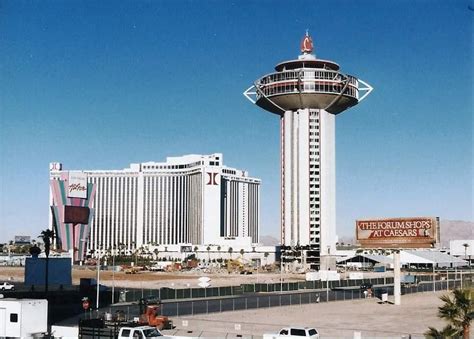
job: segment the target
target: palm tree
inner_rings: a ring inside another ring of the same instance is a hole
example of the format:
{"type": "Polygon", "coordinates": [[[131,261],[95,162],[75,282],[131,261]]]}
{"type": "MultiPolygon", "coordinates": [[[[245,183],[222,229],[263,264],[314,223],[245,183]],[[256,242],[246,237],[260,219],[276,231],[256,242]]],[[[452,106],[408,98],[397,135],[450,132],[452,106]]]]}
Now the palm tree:
{"type": "Polygon", "coordinates": [[[457,329],[453,328],[452,325],[449,324],[440,331],[439,332],[436,328],[430,327],[429,326],[429,330],[424,333],[425,337],[428,338],[440,339],[453,337],[458,333],[457,329]]]}
{"type": "Polygon", "coordinates": [[[217,250],[219,254],[219,258],[221,258],[220,254],[221,248],[221,246],[217,246],[217,250]]]}
{"type": "Polygon", "coordinates": [[[233,248],[231,247],[229,247],[228,250],[230,257],[231,259],[232,257],[233,248]]]}
{"type": "Polygon", "coordinates": [[[208,245],[206,249],[208,253],[208,261],[210,264],[210,253],[211,247],[209,246],[208,245]]]}
{"type": "Polygon", "coordinates": [[[438,316],[443,319],[447,320],[450,324],[440,332],[435,329],[430,328],[430,330],[425,333],[426,337],[430,333],[434,334],[439,333],[446,333],[454,331],[454,335],[462,335],[464,339],[468,339],[470,335],[470,323],[474,315],[474,304],[469,290],[463,290],[457,289],[452,292],[454,297],[453,299],[448,295],[444,295],[440,298],[445,304],[439,307],[438,308],[438,316]]]}
{"type": "Polygon", "coordinates": [[[48,282],[49,268],[49,257],[51,246],[52,241],[54,236],[54,232],[49,229],[45,229],[47,230],[42,231],[40,235],[37,237],[42,238],[44,245],[44,251],[46,256],[45,267],[45,293],[47,296],[48,292],[48,286],[49,280],[48,282]]]}

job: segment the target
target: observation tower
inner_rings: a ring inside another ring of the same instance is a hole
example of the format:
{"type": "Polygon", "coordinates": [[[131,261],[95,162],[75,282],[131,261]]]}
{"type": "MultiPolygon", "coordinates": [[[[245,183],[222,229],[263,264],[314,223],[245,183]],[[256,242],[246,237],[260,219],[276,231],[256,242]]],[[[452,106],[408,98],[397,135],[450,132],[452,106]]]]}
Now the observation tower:
{"type": "Polygon", "coordinates": [[[277,64],[274,71],[258,79],[244,93],[245,97],[262,108],[280,117],[281,150],[281,227],[282,261],[285,265],[297,261],[301,263],[305,269],[328,269],[331,265],[329,260],[331,253],[335,253],[336,233],[335,164],[335,116],[365,99],[372,89],[367,83],[355,77],[341,72],[338,64],[329,60],[318,59],[313,52],[313,42],[307,31],[301,43],[301,55],[296,59],[277,64]]]}

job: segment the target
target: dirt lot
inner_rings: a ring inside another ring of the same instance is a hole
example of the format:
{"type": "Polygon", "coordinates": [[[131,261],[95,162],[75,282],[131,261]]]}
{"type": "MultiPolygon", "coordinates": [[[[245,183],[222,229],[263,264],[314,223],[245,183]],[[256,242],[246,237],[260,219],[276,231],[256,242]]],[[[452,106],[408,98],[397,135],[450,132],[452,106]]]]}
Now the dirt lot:
{"type": "MultiPolygon", "coordinates": [[[[196,270],[194,271],[172,272],[148,272],[144,271],[136,274],[126,274],[123,272],[100,271],[100,276],[101,284],[112,286],[114,280],[116,287],[137,288],[183,287],[197,286],[198,278],[205,276],[212,278],[210,282],[211,286],[220,286],[239,285],[243,283],[247,283],[280,282],[280,274],[276,273],[263,273],[248,275],[233,274],[224,273],[216,274],[206,273],[202,271],[196,270]]],[[[0,267],[0,280],[10,280],[14,282],[24,282],[24,267],[0,267]]],[[[79,267],[73,269],[72,274],[73,284],[79,284],[80,278],[96,278],[97,272],[95,267],[79,267]]],[[[281,277],[285,280],[289,280],[293,281],[304,280],[304,275],[290,274],[286,274],[281,277]]]]}
{"type": "Polygon", "coordinates": [[[177,329],[167,331],[168,333],[182,336],[219,337],[235,338],[236,336],[259,338],[265,333],[275,333],[285,326],[297,325],[317,328],[323,338],[356,338],[357,333],[362,338],[410,338],[424,338],[423,334],[430,326],[440,329],[447,324],[437,317],[437,307],[442,304],[439,297],[447,291],[433,293],[429,292],[401,296],[401,305],[383,304],[376,298],[303,305],[280,307],[198,315],[173,319],[177,329]]]}

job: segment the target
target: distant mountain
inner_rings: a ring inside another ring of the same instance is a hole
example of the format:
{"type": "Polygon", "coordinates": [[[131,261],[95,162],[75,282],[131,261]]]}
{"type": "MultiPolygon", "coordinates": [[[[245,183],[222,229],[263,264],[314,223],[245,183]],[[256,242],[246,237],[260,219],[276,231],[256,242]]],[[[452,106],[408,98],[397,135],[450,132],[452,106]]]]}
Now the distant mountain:
{"type": "Polygon", "coordinates": [[[474,240],[474,222],[470,221],[462,221],[444,220],[440,220],[440,241],[442,247],[449,247],[449,240],[474,240]]]}
{"type": "MultiPolygon", "coordinates": [[[[470,221],[444,220],[440,220],[440,239],[442,247],[449,247],[449,242],[452,240],[474,240],[474,222],[470,221]]],[[[268,246],[273,246],[279,244],[279,240],[272,236],[261,236],[260,241],[263,245],[268,246]]],[[[341,236],[339,239],[339,245],[346,245],[355,243],[354,238],[349,236],[341,236]]]]}
{"type": "Polygon", "coordinates": [[[274,246],[279,244],[280,242],[278,239],[272,236],[267,235],[264,235],[260,236],[260,243],[264,246],[274,246]]]}

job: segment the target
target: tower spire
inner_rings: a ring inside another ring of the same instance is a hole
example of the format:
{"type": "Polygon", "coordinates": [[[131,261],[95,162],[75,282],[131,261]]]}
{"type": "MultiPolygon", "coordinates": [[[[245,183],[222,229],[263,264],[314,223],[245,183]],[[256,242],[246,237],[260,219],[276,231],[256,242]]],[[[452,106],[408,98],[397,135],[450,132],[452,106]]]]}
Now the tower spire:
{"type": "Polygon", "coordinates": [[[306,33],[302,41],[301,42],[301,52],[304,54],[310,54],[312,53],[314,48],[312,39],[310,35],[309,36],[309,31],[310,30],[306,29],[306,33]]]}

